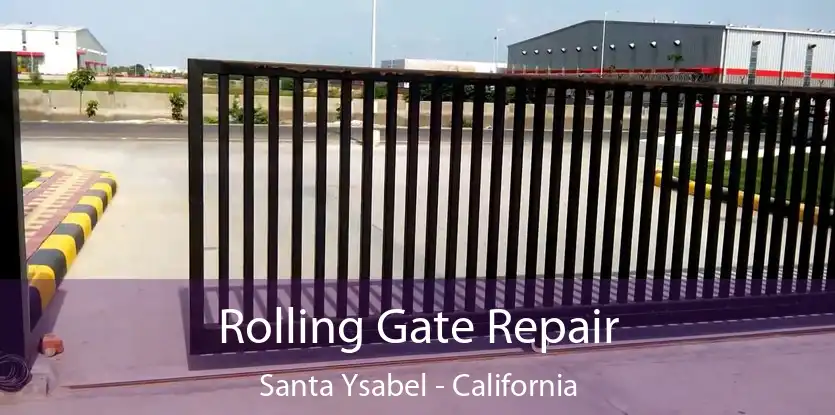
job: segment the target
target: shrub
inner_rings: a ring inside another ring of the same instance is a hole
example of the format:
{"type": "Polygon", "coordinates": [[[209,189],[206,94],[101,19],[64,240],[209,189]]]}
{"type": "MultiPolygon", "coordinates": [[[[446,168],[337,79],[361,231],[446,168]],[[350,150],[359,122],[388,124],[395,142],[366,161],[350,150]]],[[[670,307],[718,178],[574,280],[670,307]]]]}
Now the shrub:
{"type": "Polygon", "coordinates": [[[85,112],[88,118],[92,118],[92,117],[96,116],[98,108],[99,102],[96,100],[91,100],[87,102],[87,104],[85,112]]]}
{"type": "Polygon", "coordinates": [[[186,102],[183,94],[179,92],[174,92],[169,94],[169,102],[171,106],[171,116],[173,120],[181,121],[184,119],[183,110],[185,106],[186,102]]]}
{"type": "Polygon", "coordinates": [[[29,74],[30,81],[35,87],[39,87],[43,84],[43,80],[41,75],[38,71],[34,71],[29,74]]]}
{"type": "MultiPolygon", "coordinates": [[[[229,110],[230,121],[240,124],[243,124],[245,119],[244,111],[237,96],[235,97],[229,110]]],[[[254,124],[268,124],[268,111],[259,105],[254,108],[254,124]]]]}

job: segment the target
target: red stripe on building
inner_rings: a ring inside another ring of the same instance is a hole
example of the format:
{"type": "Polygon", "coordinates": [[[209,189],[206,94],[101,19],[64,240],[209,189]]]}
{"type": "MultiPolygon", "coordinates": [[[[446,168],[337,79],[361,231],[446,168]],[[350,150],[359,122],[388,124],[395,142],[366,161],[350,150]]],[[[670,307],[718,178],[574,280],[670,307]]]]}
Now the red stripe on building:
{"type": "Polygon", "coordinates": [[[15,53],[17,56],[30,57],[43,57],[45,53],[41,52],[20,51],[15,53]]]}
{"type": "MultiPolygon", "coordinates": [[[[679,73],[693,73],[709,75],[720,75],[723,69],[716,67],[698,67],[696,68],[681,68],[677,70],[672,68],[668,68],[646,69],[642,68],[634,69],[616,69],[615,71],[604,69],[604,73],[627,74],[649,74],[656,73],[660,74],[679,73]]],[[[551,69],[550,73],[555,74],[600,74],[600,68],[592,69],[551,69]]],[[[524,74],[548,74],[549,69],[509,69],[507,73],[524,74]]],[[[755,70],[755,77],[780,77],[780,71],[773,70],[755,70]]],[[[811,73],[811,79],[824,80],[835,80],[835,72],[831,73],[811,73]]],[[[748,69],[727,68],[725,74],[731,76],[748,76],[748,69]]],[[[783,71],[783,78],[803,78],[805,73],[798,71],[783,71]]]]}

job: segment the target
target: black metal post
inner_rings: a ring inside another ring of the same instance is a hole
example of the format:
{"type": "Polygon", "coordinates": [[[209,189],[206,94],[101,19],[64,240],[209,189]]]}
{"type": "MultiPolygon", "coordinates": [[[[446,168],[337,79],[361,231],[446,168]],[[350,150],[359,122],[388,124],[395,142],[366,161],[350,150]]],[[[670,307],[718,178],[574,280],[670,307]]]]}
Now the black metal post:
{"type": "Polygon", "coordinates": [[[17,246],[17,249],[5,249],[0,252],[0,353],[10,354],[22,357],[30,363],[36,352],[30,333],[30,323],[28,285],[24,239],[23,203],[21,177],[21,145],[18,100],[17,57],[14,52],[0,52],[0,201],[0,230],[0,240],[6,240],[1,244],[7,247],[17,246]]]}

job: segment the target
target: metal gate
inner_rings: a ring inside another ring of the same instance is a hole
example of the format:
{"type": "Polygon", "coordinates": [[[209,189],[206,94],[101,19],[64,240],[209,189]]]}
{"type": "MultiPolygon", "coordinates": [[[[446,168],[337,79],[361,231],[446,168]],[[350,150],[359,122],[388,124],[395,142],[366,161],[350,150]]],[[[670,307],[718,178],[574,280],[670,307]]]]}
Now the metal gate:
{"type": "MultiPolygon", "coordinates": [[[[835,138],[823,139],[824,114],[815,112],[811,144],[804,148],[791,137],[795,117],[810,117],[810,100],[819,104],[832,99],[832,91],[707,84],[623,82],[613,80],[528,77],[519,75],[439,73],[201,60],[188,61],[190,267],[190,354],[322,346],[330,343],[324,331],[313,341],[314,324],[281,322],[272,328],[295,333],[295,341],[253,343],[221,342],[220,310],[238,308],[245,322],[259,317],[276,322],[278,308],[305,309],[309,317],[365,318],[363,343],[382,343],[381,331],[394,334],[399,323],[413,331],[416,316],[468,317],[474,324],[473,336],[488,335],[488,309],[505,308],[513,318],[592,317],[595,309],[618,318],[627,327],[835,312],[835,245],[831,241],[835,138]],[[395,307],[405,313],[387,318],[378,331],[379,315],[395,307]],[[381,145],[375,146],[375,129],[382,130],[381,145]],[[571,92],[576,98],[573,107],[564,101],[571,92]],[[717,100],[718,108],[696,105],[717,100]],[[406,97],[398,86],[409,84],[406,97]]],[[[266,334],[256,326],[254,336],[266,334]]]]}

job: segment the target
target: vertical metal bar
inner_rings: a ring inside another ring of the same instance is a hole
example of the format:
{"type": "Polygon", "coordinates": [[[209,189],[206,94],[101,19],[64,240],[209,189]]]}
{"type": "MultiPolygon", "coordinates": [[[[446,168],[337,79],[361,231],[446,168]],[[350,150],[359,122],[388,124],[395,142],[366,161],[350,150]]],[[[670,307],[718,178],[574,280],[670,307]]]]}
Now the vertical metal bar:
{"type": "MultiPolygon", "coordinates": [[[[803,203],[805,207],[802,213],[803,224],[801,233],[798,265],[797,266],[797,293],[805,293],[807,289],[807,283],[810,267],[810,254],[813,248],[812,244],[813,232],[815,227],[816,215],[817,210],[824,210],[823,205],[818,205],[818,199],[817,195],[821,181],[819,177],[821,169],[821,147],[823,143],[823,129],[826,115],[825,113],[826,97],[817,94],[814,99],[816,105],[815,110],[810,152],[806,177],[805,199],[803,203]],[[816,208],[821,206],[821,209],[816,208]]],[[[798,138],[805,141],[805,135],[798,138]]],[[[820,228],[824,233],[826,228],[820,228]]]]}
{"type": "Polygon", "coordinates": [[[684,264],[684,246],[686,231],[686,223],[688,210],[689,188],[691,172],[691,163],[693,147],[695,115],[695,106],[698,95],[693,91],[685,92],[683,113],[682,134],[680,149],[679,166],[677,173],[677,181],[675,188],[677,193],[676,200],[676,210],[674,220],[672,255],[670,274],[669,300],[679,300],[681,296],[681,282],[684,264]]]}
{"type": "Polygon", "coordinates": [[[450,156],[449,179],[449,187],[447,217],[446,253],[445,258],[445,282],[443,310],[450,313],[455,310],[458,240],[458,225],[460,190],[461,154],[463,127],[463,107],[465,96],[463,80],[457,80],[453,83],[450,156]]]}
{"type": "MultiPolygon", "coordinates": [[[[190,338],[189,347],[191,355],[199,353],[200,347],[199,339],[204,329],[205,282],[204,255],[204,197],[203,164],[203,72],[199,60],[188,59],[188,153],[189,207],[189,321],[190,338]]],[[[19,127],[16,127],[16,134],[11,138],[19,140],[19,127]]],[[[6,62],[0,62],[0,67],[4,68],[8,66],[6,62]]],[[[2,110],[0,117],[10,114],[2,110]]],[[[1,105],[8,105],[3,98],[1,105]]],[[[221,108],[220,113],[228,110],[221,108]]],[[[15,60],[14,58],[16,74],[16,57],[15,60]]],[[[3,154],[11,154],[4,151],[3,154]]]]}
{"type": "Polygon", "coordinates": [[[521,187],[524,141],[524,135],[527,101],[527,83],[518,81],[515,85],[514,113],[511,154],[511,163],[508,216],[505,286],[504,309],[515,309],[515,301],[518,271],[518,254],[521,195],[521,187]]]}
{"type": "MultiPolygon", "coordinates": [[[[735,116],[731,146],[731,156],[728,173],[727,200],[724,223],[724,235],[722,245],[722,260],[720,268],[720,281],[718,297],[725,298],[730,296],[731,274],[733,266],[735,238],[737,227],[737,215],[739,203],[739,198],[741,159],[744,142],[744,137],[748,119],[747,96],[739,93],[735,98],[734,110],[735,116]]],[[[747,270],[742,275],[743,279],[747,278],[747,270]]]]}
{"type": "Polygon", "coordinates": [[[585,114],[587,89],[576,88],[575,93],[569,173],[568,194],[568,203],[566,215],[565,248],[564,269],[562,287],[562,295],[561,304],[565,306],[573,305],[574,295],[574,283],[575,275],[579,208],[583,144],[584,138],[585,114]]]}
{"type": "Polygon", "coordinates": [[[292,127],[292,192],[291,201],[292,205],[291,218],[291,305],[295,310],[301,310],[302,278],[302,247],[303,179],[303,108],[304,103],[303,78],[293,78],[292,127]]]}
{"type": "Polygon", "coordinates": [[[729,95],[725,94],[720,96],[718,112],[713,164],[710,193],[710,205],[708,221],[705,258],[702,298],[713,298],[714,292],[720,218],[722,204],[726,198],[723,185],[725,162],[725,154],[727,150],[728,129],[730,125],[729,114],[731,101],[729,95]]]}
{"type": "Polygon", "coordinates": [[[528,205],[528,219],[526,249],[524,298],[524,308],[531,308],[535,306],[538,257],[538,250],[540,219],[540,208],[544,138],[547,92],[547,85],[543,82],[538,82],[535,89],[531,156],[530,181],[530,191],[528,205]]]}
{"type": "MultiPolygon", "coordinates": [[[[774,198],[771,211],[773,215],[772,220],[766,287],[766,295],[772,295],[777,293],[777,284],[779,277],[783,228],[787,210],[786,201],[788,178],[788,171],[790,167],[790,149],[791,151],[796,98],[786,97],[783,107],[783,114],[779,142],[779,151],[774,191],[774,198]]],[[[792,275],[782,277],[792,279],[792,275]]]]}
{"type": "MultiPolygon", "coordinates": [[[[814,250],[814,256],[812,272],[812,293],[821,291],[825,271],[826,249],[828,242],[827,235],[830,231],[832,218],[831,211],[833,199],[833,178],[835,178],[835,135],[830,125],[827,131],[827,136],[825,140],[825,152],[821,177],[821,187],[818,219],[816,223],[817,227],[814,250]]],[[[827,276],[826,290],[835,290],[835,285],[832,281],[835,276],[831,271],[827,276]]],[[[830,254],[829,259],[830,266],[835,263],[835,258],[830,254]]],[[[829,100],[829,106],[834,101],[829,100]]]]}
{"type": "Polygon", "coordinates": [[[637,88],[631,91],[630,118],[624,188],[624,197],[622,215],[621,242],[619,256],[617,302],[621,304],[628,302],[631,268],[632,243],[634,228],[634,214],[640,141],[642,136],[642,114],[644,106],[644,99],[645,89],[637,88]]]}
{"type": "MultiPolygon", "coordinates": [[[[795,268],[795,263],[797,244],[797,237],[800,215],[800,207],[803,190],[804,172],[806,168],[805,160],[806,152],[805,142],[808,134],[808,128],[810,113],[810,96],[803,96],[800,101],[797,124],[796,137],[782,137],[782,139],[791,139],[794,143],[795,150],[790,170],[791,176],[790,189],[790,201],[787,211],[786,242],[783,259],[784,263],[782,271],[783,275],[781,289],[782,294],[792,293],[795,268]]],[[[814,210],[813,204],[809,209],[814,210]]]]}
{"type": "Polygon", "coordinates": [[[560,203],[562,162],[565,136],[565,115],[567,90],[563,88],[555,88],[553,100],[553,121],[551,147],[548,198],[548,206],[546,222],[546,248],[544,266],[543,307],[554,307],[555,293],[556,271],[559,229],[558,225],[559,219],[560,203]]]}
{"type": "Polygon", "coordinates": [[[381,308],[382,313],[392,308],[393,263],[394,249],[394,228],[396,165],[397,115],[398,87],[396,81],[389,81],[386,85],[386,114],[384,176],[384,201],[383,224],[382,267],[381,308]]]}
{"type": "MultiPolygon", "coordinates": [[[[701,114],[699,132],[699,140],[697,148],[695,182],[689,244],[690,250],[688,255],[687,276],[685,290],[685,299],[691,300],[696,298],[699,281],[701,252],[701,245],[704,222],[704,213],[707,185],[707,178],[709,162],[709,147],[712,140],[711,133],[713,114],[713,103],[715,99],[713,93],[702,94],[702,102],[710,104],[701,106],[701,114]]],[[[692,152],[692,148],[686,150],[692,152]]]]}
{"type": "Polygon", "coordinates": [[[583,262],[581,297],[581,304],[586,305],[591,304],[594,287],[594,271],[597,236],[598,205],[600,182],[600,167],[602,156],[603,131],[606,100],[606,91],[603,87],[599,87],[594,90],[594,99],[589,160],[589,171],[587,196],[583,262]]]}
{"type": "Polygon", "coordinates": [[[327,192],[327,147],[328,79],[321,78],[317,80],[316,107],[316,142],[315,151],[316,169],[315,178],[316,182],[315,189],[315,206],[314,289],[314,308],[313,313],[314,317],[324,317],[325,311],[325,261],[327,253],[326,248],[326,214],[327,192]]]}
{"type": "Polygon", "coordinates": [[[412,314],[414,307],[414,295],[416,223],[417,179],[418,147],[421,93],[422,85],[418,82],[410,82],[408,104],[407,139],[406,180],[404,239],[404,251],[402,307],[406,314],[412,314]]]}
{"type": "MultiPolygon", "coordinates": [[[[747,156],[745,160],[745,171],[744,194],[742,204],[742,214],[740,222],[740,238],[738,250],[735,286],[733,296],[738,297],[745,296],[749,273],[750,243],[752,227],[754,198],[758,175],[760,169],[758,153],[763,120],[763,95],[758,95],[752,98],[751,117],[747,156]]],[[[767,215],[763,218],[767,223],[767,215]]]]}
{"type": "Polygon", "coordinates": [[[339,170],[338,243],[337,282],[337,317],[342,318],[347,317],[348,291],[348,271],[350,240],[350,207],[351,173],[351,154],[352,86],[352,79],[343,79],[341,83],[339,112],[340,118],[339,170]]]}
{"type": "Polygon", "coordinates": [[[268,321],[276,321],[278,302],[278,286],[279,270],[278,266],[279,254],[279,135],[279,121],[280,79],[276,77],[270,77],[268,83],[268,152],[267,211],[267,311],[268,321]]]}
{"type": "Polygon", "coordinates": [[[469,195],[469,211],[467,241],[467,251],[465,301],[465,310],[471,312],[475,311],[476,303],[476,292],[478,276],[479,221],[480,215],[483,138],[484,117],[485,85],[481,83],[474,85],[471,153],[469,195]]]}
{"type": "Polygon", "coordinates": [[[243,82],[243,108],[244,112],[243,129],[243,254],[243,316],[245,321],[250,321],[254,316],[254,255],[254,127],[254,77],[245,75],[243,82]]]}
{"type": "MultiPolygon", "coordinates": [[[[0,353],[22,357],[29,363],[33,362],[36,350],[31,334],[29,287],[26,268],[25,233],[21,175],[21,145],[18,92],[17,55],[13,52],[0,52],[0,138],[0,158],[0,191],[4,201],[0,206],[0,216],[6,247],[3,251],[2,271],[0,275],[0,337],[0,353]]],[[[200,307],[199,312],[191,308],[192,327],[191,338],[195,339],[197,329],[202,329],[202,276],[202,269],[198,268],[199,281],[193,274],[190,280],[190,291],[191,305],[200,307]],[[195,314],[200,316],[200,320],[195,320],[195,314]],[[196,288],[194,279],[199,284],[196,288]]],[[[190,185],[197,176],[199,181],[197,190],[202,190],[202,165],[190,165],[189,174],[190,185]],[[196,173],[194,167],[201,167],[196,173]]],[[[194,245],[194,239],[190,239],[190,263],[195,264],[195,256],[200,255],[201,267],[203,247],[194,245]]],[[[202,215],[202,192],[199,204],[192,205],[194,193],[190,193],[190,213],[199,208],[202,215]]],[[[191,154],[193,144],[190,135],[189,148],[191,154]]],[[[190,85],[189,92],[202,86],[198,84],[194,88],[190,85]]],[[[189,66],[197,66],[190,59],[189,66]]],[[[190,226],[196,224],[190,220],[190,226]]]]}
{"type": "Polygon", "coordinates": [[[600,274],[600,282],[598,302],[604,305],[610,303],[611,283],[617,208],[618,202],[619,174],[621,159],[623,120],[625,94],[623,89],[617,88],[613,92],[611,111],[610,132],[606,184],[606,196],[604,210],[604,216],[602,244],[602,252],[600,274]]]}
{"type": "Polygon", "coordinates": [[[662,90],[655,89],[650,92],[649,114],[645,148],[645,159],[643,177],[641,201],[641,211],[639,219],[636,276],[634,296],[634,302],[644,302],[646,294],[646,280],[648,276],[649,254],[650,235],[652,228],[652,219],[655,171],[657,160],[657,144],[660,120],[662,90]]]}
{"type": "Polygon", "coordinates": [[[425,253],[423,297],[423,313],[434,313],[434,303],[436,268],[436,256],[437,232],[439,180],[440,150],[440,141],[442,114],[442,89],[444,85],[444,80],[437,78],[432,80],[430,110],[429,153],[427,193],[427,207],[425,253]]]}
{"type": "Polygon", "coordinates": [[[229,309],[230,273],[230,224],[230,192],[229,188],[230,172],[229,107],[229,74],[220,74],[217,81],[218,85],[218,299],[219,303],[218,310],[219,318],[225,309],[229,309]]]}
{"type": "Polygon", "coordinates": [[[662,178],[659,188],[659,205],[658,210],[655,257],[651,295],[652,301],[660,301],[664,299],[664,295],[666,276],[667,248],[669,233],[669,225],[672,184],[671,186],[673,172],[678,118],[678,110],[680,98],[680,92],[672,87],[666,94],[666,103],[667,109],[663,151],[662,156],[662,178]]]}
{"type": "Polygon", "coordinates": [[[772,191],[774,183],[774,163],[780,114],[780,96],[776,94],[769,96],[766,119],[766,128],[760,180],[759,201],[757,217],[757,226],[755,238],[755,249],[751,266],[752,270],[751,295],[757,296],[762,294],[762,279],[765,271],[769,221],[769,215],[773,215],[772,191]]]}
{"type": "Polygon", "coordinates": [[[361,209],[360,228],[359,291],[358,312],[360,317],[367,317],[370,312],[370,273],[371,251],[371,236],[372,188],[374,132],[374,121],[375,82],[365,79],[363,85],[362,167],[361,172],[361,209]]]}
{"type": "Polygon", "coordinates": [[[493,133],[491,144],[492,148],[491,161],[490,187],[488,215],[486,281],[484,309],[495,309],[498,253],[499,224],[501,203],[504,127],[507,86],[504,82],[498,82],[495,86],[494,96],[493,133]]]}

